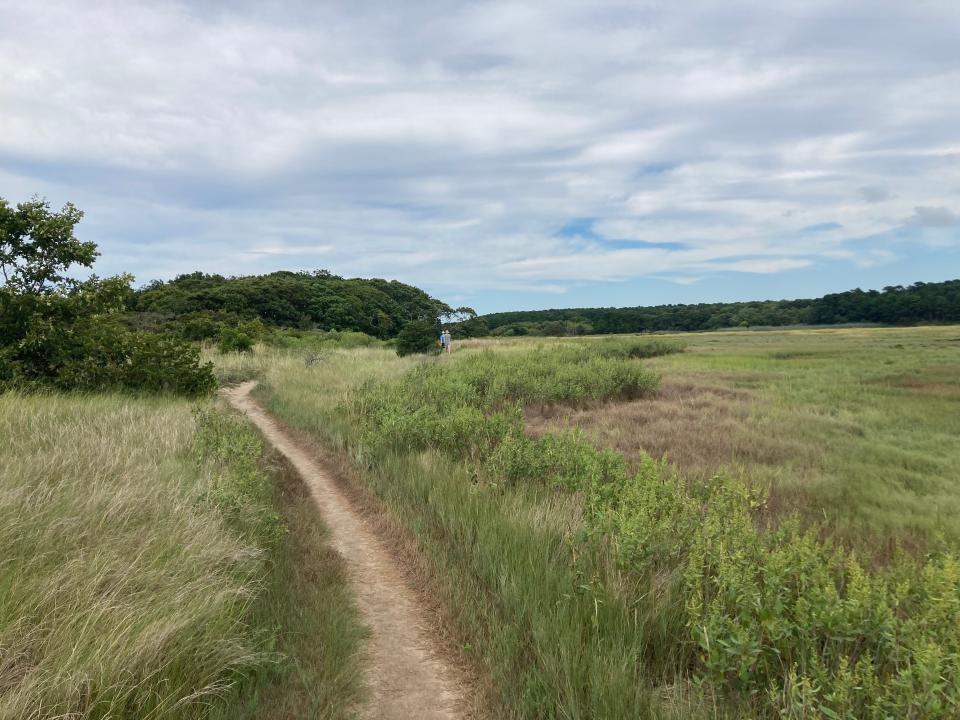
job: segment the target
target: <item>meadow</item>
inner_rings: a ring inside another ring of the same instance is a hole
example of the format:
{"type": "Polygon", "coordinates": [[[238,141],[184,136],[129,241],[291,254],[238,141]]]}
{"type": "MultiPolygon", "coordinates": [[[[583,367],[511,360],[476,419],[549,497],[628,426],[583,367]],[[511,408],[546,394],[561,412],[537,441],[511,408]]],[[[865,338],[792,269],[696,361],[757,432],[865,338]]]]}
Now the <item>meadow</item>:
{"type": "Polygon", "coordinates": [[[188,718],[301,717],[309,713],[332,718],[348,717],[363,692],[357,673],[357,650],[363,638],[338,556],[326,546],[323,528],[296,482],[247,425],[217,410],[212,402],[112,394],[0,394],[0,548],[0,718],[188,718]]]}
{"type": "Polygon", "coordinates": [[[424,581],[445,607],[444,623],[475,670],[489,713],[499,717],[588,718],[653,717],[930,718],[956,715],[960,677],[960,569],[954,555],[960,535],[956,519],[960,378],[960,349],[955,328],[789,330],[605,339],[468,341],[449,357],[399,359],[388,349],[325,350],[306,364],[303,352],[265,349],[219,362],[221,377],[260,377],[260,398],[273,413],[339,457],[342,479],[397,520],[424,558],[424,581]]]}

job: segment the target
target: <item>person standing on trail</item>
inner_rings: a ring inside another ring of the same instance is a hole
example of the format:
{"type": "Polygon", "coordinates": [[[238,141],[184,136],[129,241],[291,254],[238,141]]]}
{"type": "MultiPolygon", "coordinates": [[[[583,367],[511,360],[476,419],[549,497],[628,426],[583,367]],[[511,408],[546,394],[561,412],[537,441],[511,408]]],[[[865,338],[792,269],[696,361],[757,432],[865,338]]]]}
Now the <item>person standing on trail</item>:
{"type": "Polygon", "coordinates": [[[441,345],[445,352],[450,353],[451,351],[452,337],[448,330],[444,329],[441,336],[441,345]]]}

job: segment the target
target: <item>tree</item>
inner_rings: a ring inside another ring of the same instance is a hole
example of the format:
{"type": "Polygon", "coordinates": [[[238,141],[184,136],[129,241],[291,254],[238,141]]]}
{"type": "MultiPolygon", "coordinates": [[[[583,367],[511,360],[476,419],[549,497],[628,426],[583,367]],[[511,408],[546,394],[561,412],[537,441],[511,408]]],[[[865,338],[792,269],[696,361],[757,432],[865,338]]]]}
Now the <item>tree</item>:
{"type": "Polygon", "coordinates": [[[83,214],[69,203],[60,213],[51,213],[48,201],[35,199],[14,208],[0,197],[0,272],[4,281],[0,289],[0,390],[5,386],[52,386],[64,389],[94,389],[121,387],[136,390],[167,391],[190,395],[208,393],[216,387],[211,365],[201,363],[198,349],[176,337],[128,330],[121,321],[122,312],[130,299],[132,276],[126,275],[103,279],[93,276],[83,282],[65,275],[73,265],[90,267],[98,254],[95,243],[78,241],[72,232],[83,214]]]}
{"type": "Polygon", "coordinates": [[[91,267],[98,254],[95,243],[79,241],[74,235],[74,229],[83,216],[83,212],[68,202],[59,213],[52,212],[48,200],[36,198],[20,203],[14,208],[4,199],[0,198],[0,270],[5,285],[17,294],[37,294],[50,291],[58,287],[69,286],[76,282],[67,278],[64,274],[72,265],[91,267]]]}
{"type": "Polygon", "coordinates": [[[476,318],[477,314],[474,309],[466,306],[462,306],[440,314],[440,321],[445,324],[456,324],[463,323],[476,318]]]}

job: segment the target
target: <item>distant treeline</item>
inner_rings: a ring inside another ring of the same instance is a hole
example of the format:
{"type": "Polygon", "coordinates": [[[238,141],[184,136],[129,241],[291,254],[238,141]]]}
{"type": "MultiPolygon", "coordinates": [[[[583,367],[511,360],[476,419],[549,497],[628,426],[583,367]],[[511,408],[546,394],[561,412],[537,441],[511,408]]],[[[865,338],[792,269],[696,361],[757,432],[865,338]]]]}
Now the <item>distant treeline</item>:
{"type": "Polygon", "coordinates": [[[265,326],[344,331],[359,331],[378,338],[392,338],[411,320],[433,319],[452,311],[450,307],[415,287],[398,282],[379,279],[345,279],[320,269],[312,273],[281,271],[259,276],[228,277],[198,272],[181,276],[169,281],[155,281],[134,292],[130,305],[138,321],[143,324],[171,322],[185,324],[185,330],[203,339],[207,324],[212,331],[219,323],[236,324],[237,320],[262,322],[265,326]]]}
{"type": "Polygon", "coordinates": [[[563,335],[633,333],[660,331],[697,331],[736,327],[843,324],[848,323],[915,324],[934,322],[960,322],[960,279],[943,282],[884,287],[882,291],[857,289],[813,299],[702,304],[683,304],[622,308],[587,308],[505,312],[485,315],[464,322],[460,335],[563,335]]]}

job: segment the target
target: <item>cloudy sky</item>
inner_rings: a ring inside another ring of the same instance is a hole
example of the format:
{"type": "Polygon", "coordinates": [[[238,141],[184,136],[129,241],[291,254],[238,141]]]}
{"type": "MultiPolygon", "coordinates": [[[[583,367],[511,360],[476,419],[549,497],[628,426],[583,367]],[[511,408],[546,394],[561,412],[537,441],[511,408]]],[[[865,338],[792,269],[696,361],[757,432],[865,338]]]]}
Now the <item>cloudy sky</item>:
{"type": "Polygon", "coordinates": [[[16,202],[40,193],[58,205],[70,199],[87,212],[78,234],[100,244],[99,275],[130,271],[142,282],[197,270],[227,274],[322,268],[347,276],[380,276],[414,283],[447,301],[481,310],[793,297],[960,277],[960,3],[955,0],[822,0],[639,2],[339,1],[35,2],[0,0],[0,196],[16,202]]]}

